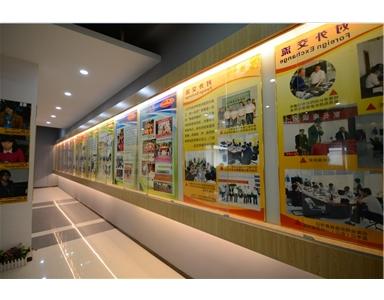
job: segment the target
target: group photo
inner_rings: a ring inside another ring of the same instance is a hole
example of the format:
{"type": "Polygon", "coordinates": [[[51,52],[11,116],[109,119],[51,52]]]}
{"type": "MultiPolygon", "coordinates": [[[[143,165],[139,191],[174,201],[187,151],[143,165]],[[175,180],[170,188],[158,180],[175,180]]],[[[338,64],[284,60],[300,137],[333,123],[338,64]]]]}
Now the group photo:
{"type": "Polygon", "coordinates": [[[233,128],[241,126],[250,125],[254,124],[254,122],[256,115],[256,102],[255,98],[256,92],[255,88],[251,88],[245,91],[232,95],[228,95],[219,97],[218,102],[218,128],[233,128]]]}
{"type": "Polygon", "coordinates": [[[155,145],[155,161],[158,162],[164,162],[171,163],[172,161],[172,142],[171,140],[167,141],[161,140],[160,142],[158,139],[155,145]]]}
{"type": "Polygon", "coordinates": [[[172,134],[172,117],[165,117],[167,118],[161,119],[156,121],[156,138],[170,137],[172,134]]]}
{"type": "Polygon", "coordinates": [[[313,61],[297,69],[292,76],[290,83],[290,90],[292,94],[296,97],[300,99],[309,99],[315,97],[321,96],[331,88],[336,79],[336,71],[334,67],[330,62],[323,60],[319,60],[317,61],[313,61]]]}
{"type": "Polygon", "coordinates": [[[297,216],[301,216],[330,221],[334,223],[345,224],[366,228],[371,228],[377,230],[383,230],[383,195],[382,184],[383,176],[381,172],[373,172],[369,171],[363,172],[342,171],[330,170],[306,170],[302,169],[294,170],[286,170],[285,177],[285,190],[287,209],[287,213],[297,216]]]}
{"type": "Polygon", "coordinates": [[[219,201],[221,203],[234,206],[257,209],[259,208],[260,188],[260,179],[258,174],[225,172],[220,172],[218,179],[219,201]]]}

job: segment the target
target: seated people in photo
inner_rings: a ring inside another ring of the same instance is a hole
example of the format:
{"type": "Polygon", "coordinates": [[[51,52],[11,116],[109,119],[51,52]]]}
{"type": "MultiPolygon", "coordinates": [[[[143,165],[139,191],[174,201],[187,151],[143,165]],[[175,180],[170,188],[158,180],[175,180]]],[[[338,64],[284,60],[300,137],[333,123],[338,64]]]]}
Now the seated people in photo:
{"type": "Polygon", "coordinates": [[[7,128],[22,129],[23,127],[23,120],[22,116],[19,115],[14,112],[14,106],[8,102],[6,102],[5,105],[4,111],[0,112],[0,127],[7,128]]]}
{"type": "Polygon", "coordinates": [[[9,162],[25,162],[25,157],[23,151],[19,148],[18,148],[16,143],[13,137],[8,135],[3,135],[0,139],[0,162],[6,163],[9,162]]]}
{"type": "MultiPolygon", "coordinates": [[[[373,67],[372,67],[370,72],[366,78],[365,83],[365,87],[366,89],[369,93],[371,95],[375,94],[374,88],[377,87],[383,86],[383,64],[377,64],[373,67]]],[[[377,93],[378,95],[383,94],[383,91],[381,90],[382,91],[377,93]]]]}
{"type": "Polygon", "coordinates": [[[309,127],[308,130],[308,147],[311,151],[313,145],[317,143],[321,143],[321,137],[324,133],[324,132],[321,126],[321,121],[319,118],[315,120],[314,124],[309,127]]]}
{"type": "Polygon", "coordinates": [[[304,95],[304,92],[309,88],[305,83],[305,69],[303,68],[299,68],[296,73],[291,82],[291,90],[295,96],[300,97],[300,95],[304,95]]]}
{"type": "Polygon", "coordinates": [[[378,199],[373,196],[370,188],[363,188],[361,191],[361,197],[358,198],[356,206],[352,213],[351,219],[344,223],[354,225],[354,223],[360,224],[361,218],[372,218],[374,215],[383,216],[383,209],[378,199]]]}
{"type": "Polygon", "coordinates": [[[9,178],[11,178],[11,173],[7,170],[3,170],[5,169],[1,170],[0,171],[0,196],[1,198],[14,197],[15,195],[15,189],[13,181],[9,178]]]}
{"type": "Polygon", "coordinates": [[[310,77],[311,83],[311,87],[318,87],[322,84],[326,82],[326,75],[324,71],[322,70],[320,65],[316,65],[315,68],[315,70],[311,73],[310,77]]]}
{"type": "Polygon", "coordinates": [[[304,129],[300,129],[299,132],[299,134],[295,136],[295,148],[296,148],[299,155],[303,155],[308,154],[308,140],[307,135],[303,132],[305,132],[304,129]]]}
{"type": "Polygon", "coordinates": [[[337,132],[335,136],[337,142],[338,141],[343,142],[349,139],[350,139],[349,133],[346,131],[344,127],[340,127],[338,132],[337,132]]]}
{"type": "Polygon", "coordinates": [[[327,190],[326,189],[323,184],[323,183],[320,182],[319,185],[319,191],[320,195],[326,195],[327,190]]]}
{"type": "Polygon", "coordinates": [[[238,114],[238,110],[237,110],[234,108],[233,107],[230,114],[231,118],[231,126],[233,127],[237,126],[238,114]]]}
{"type": "Polygon", "coordinates": [[[351,191],[349,186],[345,186],[344,189],[344,197],[348,198],[350,200],[354,198],[354,195],[352,191],[351,191]]]}

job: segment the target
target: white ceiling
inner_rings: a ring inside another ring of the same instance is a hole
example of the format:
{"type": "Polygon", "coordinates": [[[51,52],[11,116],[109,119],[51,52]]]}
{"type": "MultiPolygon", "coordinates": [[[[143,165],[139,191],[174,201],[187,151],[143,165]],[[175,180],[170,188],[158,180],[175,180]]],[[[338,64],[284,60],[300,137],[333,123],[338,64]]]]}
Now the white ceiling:
{"type": "Polygon", "coordinates": [[[37,120],[37,125],[61,128],[67,128],[73,124],[128,84],[150,69],[160,61],[160,56],[139,48],[75,26],[65,26],[45,24],[8,24],[0,26],[0,53],[9,56],[22,59],[39,65],[37,120]],[[88,76],[83,76],[78,72],[82,67],[90,72],[88,76]],[[65,91],[70,91],[73,95],[67,98],[64,94],[65,91]],[[55,110],[55,106],[62,106],[62,111],[55,110]],[[52,121],[50,125],[46,125],[46,121],[52,121]],[[55,119],[51,118],[52,113],[56,115],[55,119]]]}

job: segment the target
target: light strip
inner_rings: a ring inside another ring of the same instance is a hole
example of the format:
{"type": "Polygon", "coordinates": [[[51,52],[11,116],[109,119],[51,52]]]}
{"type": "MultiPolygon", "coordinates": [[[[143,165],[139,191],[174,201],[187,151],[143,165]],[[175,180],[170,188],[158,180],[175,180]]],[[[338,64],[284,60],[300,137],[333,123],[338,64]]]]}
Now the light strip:
{"type": "Polygon", "coordinates": [[[72,221],[59,206],[58,206],[56,201],[54,200],[53,202],[57,208],[70,223],[72,226],[76,231],[84,242],[94,254],[107,270],[111,275],[114,279],[117,279],[116,275],[113,273],[103,260],[95,250],[89,243],[77,227],[72,221]]]}
{"type": "MultiPolygon", "coordinates": [[[[146,106],[170,94],[175,93],[185,87],[221,71],[231,66],[241,62],[257,54],[264,54],[271,51],[275,47],[282,42],[287,41],[296,37],[299,35],[324,25],[326,23],[305,23],[260,45],[253,48],[212,68],[185,81],[131,108],[117,115],[67,139],[66,141],[92,130],[97,129],[98,127],[114,120],[120,119],[134,110],[139,110],[144,106],[146,106]]],[[[65,141],[63,141],[58,144],[59,145],[65,141]]]]}
{"type": "Polygon", "coordinates": [[[71,266],[65,253],[63,247],[62,249],[62,244],[59,240],[58,235],[57,237],[57,232],[54,232],[54,235],[60,250],[68,266],[68,267],[71,272],[74,279],[78,279],[77,278],[72,267],[71,266]]]}

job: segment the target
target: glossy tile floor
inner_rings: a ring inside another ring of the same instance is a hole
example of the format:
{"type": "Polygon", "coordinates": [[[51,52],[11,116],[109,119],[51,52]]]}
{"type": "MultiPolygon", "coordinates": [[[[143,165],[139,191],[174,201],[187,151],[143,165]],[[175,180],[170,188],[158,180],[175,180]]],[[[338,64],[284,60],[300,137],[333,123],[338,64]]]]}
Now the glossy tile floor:
{"type": "Polygon", "coordinates": [[[35,189],[34,193],[33,210],[32,239],[33,255],[33,260],[22,268],[0,273],[0,278],[53,278],[57,279],[66,278],[183,278],[181,275],[133,241],[128,237],[101,218],[86,207],[58,188],[35,189]]]}

